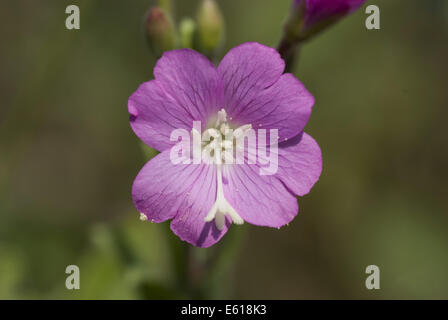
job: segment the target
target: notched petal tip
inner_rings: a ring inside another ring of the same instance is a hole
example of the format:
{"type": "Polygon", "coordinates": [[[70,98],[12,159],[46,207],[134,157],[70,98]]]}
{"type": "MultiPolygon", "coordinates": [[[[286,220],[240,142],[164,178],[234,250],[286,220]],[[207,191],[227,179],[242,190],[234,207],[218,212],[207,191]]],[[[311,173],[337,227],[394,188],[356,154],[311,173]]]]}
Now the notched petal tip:
{"type": "Polygon", "coordinates": [[[134,105],[132,101],[132,97],[134,96],[132,96],[129,98],[128,105],[129,121],[134,123],[138,116],[138,111],[136,107],[134,105]]]}
{"type": "Polygon", "coordinates": [[[181,240],[190,244],[197,247],[203,248],[207,248],[212,246],[221,240],[221,239],[226,233],[231,224],[230,220],[225,218],[219,221],[221,229],[217,228],[216,222],[212,221],[205,223],[200,230],[198,237],[189,235],[190,231],[188,229],[182,228],[177,224],[176,219],[173,219],[170,224],[170,227],[174,234],[178,236],[181,240]]]}
{"type": "Polygon", "coordinates": [[[162,80],[162,83],[165,77],[162,76],[166,73],[170,73],[169,69],[178,67],[180,71],[185,68],[185,62],[187,58],[194,65],[199,66],[203,63],[203,66],[212,70],[216,72],[216,68],[212,62],[205,56],[201,53],[189,48],[183,48],[181,49],[177,49],[164,52],[155,65],[153,74],[156,80],[162,80]]]}
{"type": "Polygon", "coordinates": [[[130,114],[129,119],[130,122],[135,122],[136,118],[137,120],[137,115],[130,114]]]}

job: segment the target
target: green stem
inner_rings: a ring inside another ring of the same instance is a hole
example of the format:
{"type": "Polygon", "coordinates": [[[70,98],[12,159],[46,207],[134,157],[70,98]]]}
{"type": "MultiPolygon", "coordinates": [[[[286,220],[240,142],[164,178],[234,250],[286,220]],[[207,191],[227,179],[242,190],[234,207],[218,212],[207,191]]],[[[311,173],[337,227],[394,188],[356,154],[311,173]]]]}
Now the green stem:
{"type": "Polygon", "coordinates": [[[300,55],[300,48],[301,48],[298,42],[291,41],[291,40],[286,37],[284,37],[280,42],[278,46],[278,51],[285,62],[285,72],[292,73],[294,71],[299,59],[300,55]]]}

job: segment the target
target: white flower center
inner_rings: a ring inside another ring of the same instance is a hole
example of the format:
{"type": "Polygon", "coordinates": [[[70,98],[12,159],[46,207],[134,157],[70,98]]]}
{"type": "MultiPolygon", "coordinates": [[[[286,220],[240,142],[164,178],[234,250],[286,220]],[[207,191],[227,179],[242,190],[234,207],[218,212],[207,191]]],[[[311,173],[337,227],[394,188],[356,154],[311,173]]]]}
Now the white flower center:
{"type": "Polygon", "coordinates": [[[222,181],[222,167],[228,157],[233,157],[233,151],[230,155],[227,150],[233,150],[234,138],[244,134],[246,130],[251,129],[251,124],[242,126],[231,133],[230,127],[227,121],[227,115],[225,110],[221,109],[218,113],[214,128],[211,128],[204,132],[206,139],[213,137],[212,141],[203,142],[204,151],[208,154],[213,153],[213,157],[217,170],[217,187],[216,200],[204,220],[209,222],[215,219],[215,224],[218,230],[222,230],[225,225],[225,216],[227,215],[232,219],[233,223],[240,225],[244,223],[244,221],[226,199],[224,195],[222,181]]]}

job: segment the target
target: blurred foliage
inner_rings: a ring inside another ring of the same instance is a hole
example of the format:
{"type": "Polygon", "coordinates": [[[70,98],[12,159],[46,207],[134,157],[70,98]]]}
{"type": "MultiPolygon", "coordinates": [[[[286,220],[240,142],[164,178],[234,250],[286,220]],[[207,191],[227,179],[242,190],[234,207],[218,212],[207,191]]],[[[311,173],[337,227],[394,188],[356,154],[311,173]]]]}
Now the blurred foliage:
{"type": "MultiPolygon", "coordinates": [[[[0,3],[2,49],[0,53],[0,81],[2,104],[0,108],[0,298],[58,298],[62,299],[79,298],[184,298],[188,297],[289,299],[310,298],[448,298],[448,249],[447,182],[448,144],[446,131],[447,107],[448,3],[444,0],[422,1],[367,1],[381,7],[381,31],[367,31],[364,26],[365,14],[360,10],[304,46],[295,73],[316,97],[316,105],[306,130],[317,140],[323,150],[324,170],[320,180],[310,194],[299,200],[301,214],[287,227],[277,230],[246,225],[235,228],[213,249],[192,249],[187,252],[181,242],[168,229],[168,224],[142,223],[133,207],[130,191],[134,177],[154,151],[144,156],[128,123],[127,99],[139,84],[151,78],[154,61],[146,47],[143,24],[146,11],[156,2],[142,1],[76,0],[81,9],[81,30],[72,32],[65,29],[65,7],[73,1],[41,1],[5,0],[0,3]],[[219,253],[217,265],[210,265],[206,273],[191,274],[182,263],[187,254],[205,262],[219,253]],[[369,291],[364,288],[365,267],[374,263],[381,268],[381,291],[369,291]],[[65,267],[71,264],[79,265],[81,273],[81,290],[72,292],[65,289],[65,267]],[[206,280],[192,286],[199,276],[206,280]]],[[[290,1],[248,0],[219,1],[226,24],[226,41],[221,56],[232,47],[246,41],[258,41],[271,46],[277,46],[290,1]]],[[[185,17],[195,17],[199,1],[172,2],[177,24],[185,17]]]]}

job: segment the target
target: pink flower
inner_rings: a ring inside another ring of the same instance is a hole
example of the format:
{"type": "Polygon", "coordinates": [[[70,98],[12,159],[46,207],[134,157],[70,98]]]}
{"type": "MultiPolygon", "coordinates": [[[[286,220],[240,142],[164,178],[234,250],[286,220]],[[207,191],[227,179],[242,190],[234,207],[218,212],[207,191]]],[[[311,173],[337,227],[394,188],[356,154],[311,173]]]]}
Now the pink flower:
{"type": "Polygon", "coordinates": [[[161,152],[144,166],[135,179],[132,189],[132,195],[136,208],[150,221],[158,223],[171,219],[171,230],[183,240],[200,247],[209,247],[221,239],[232,223],[239,224],[245,222],[256,225],[278,228],[291,222],[298,212],[297,196],[306,195],[319,178],[322,168],[321,151],[316,142],[303,130],[310,116],[314,98],[292,74],[283,74],[285,65],[279,54],[273,49],[257,43],[245,43],[229,51],[217,68],[199,53],[189,49],[183,49],[166,52],[158,61],[154,71],[155,79],[144,83],[130,96],[128,106],[131,126],[137,136],[145,143],[161,152]],[[225,126],[251,128],[257,131],[277,129],[279,140],[269,146],[278,145],[278,169],[274,175],[259,175],[260,161],[253,164],[206,164],[173,164],[170,158],[170,152],[177,142],[169,139],[174,129],[184,129],[191,132],[194,121],[201,121],[203,129],[215,127],[220,130],[225,126]]]}

